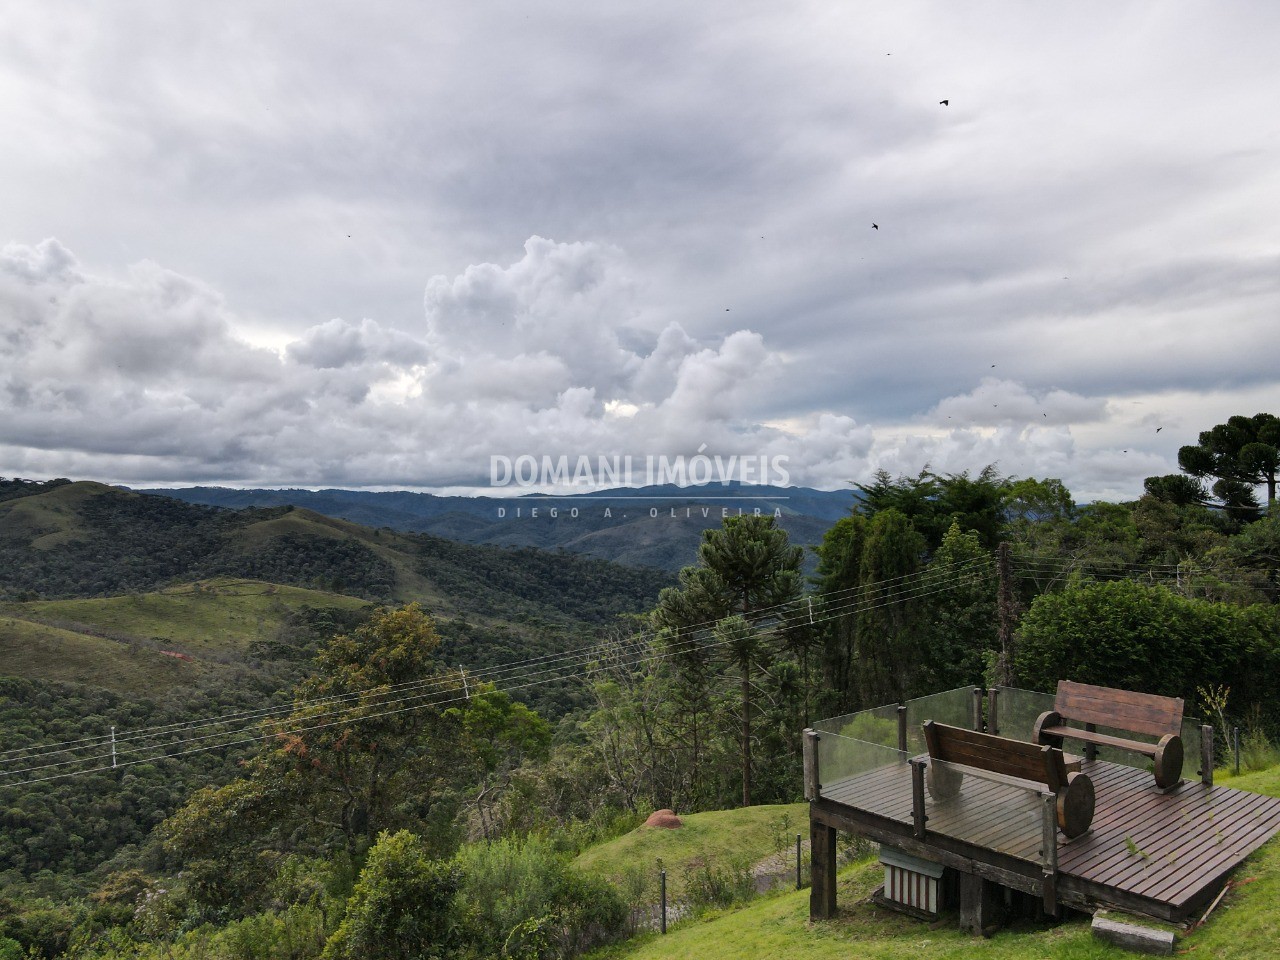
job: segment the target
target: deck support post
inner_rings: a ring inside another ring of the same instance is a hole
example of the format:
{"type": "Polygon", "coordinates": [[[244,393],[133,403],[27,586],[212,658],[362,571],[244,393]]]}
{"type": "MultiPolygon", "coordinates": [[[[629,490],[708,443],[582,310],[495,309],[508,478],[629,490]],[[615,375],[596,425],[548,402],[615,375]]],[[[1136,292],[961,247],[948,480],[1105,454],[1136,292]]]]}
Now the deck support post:
{"type": "Polygon", "coordinates": [[[914,834],[917,839],[924,839],[926,833],[925,792],[925,771],[926,761],[921,758],[914,758],[909,761],[911,766],[914,834]]]}
{"type": "Polygon", "coordinates": [[[1042,842],[1043,902],[1044,912],[1050,916],[1058,916],[1056,889],[1056,878],[1058,870],[1057,843],[1057,799],[1055,795],[1050,794],[1043,797],[1042,842]]]}
{"type": "Polygon", "coordinates": [[[991,935],[1000,924],[1001,898],[997,896],[998,885],[976,874],[960,873],[959,878],[960,908],[959,925],[963,931],[986,937],[991,935]]]}
{"type": "Polygon", "coordinates": [[[804,797],[807,802],[819,799],[820,787],[817,744],[821,737],[811,728],[806,728],[802,734],[803,757],[804,797]]]}
{"type": "Polygon", "coordinates": [[[983,690],[980,686],[973,687],[972,722],[971,727],[974,731],[983,732],[983,718],[982,714],[983,690]]]}
{"type": "Polygon", "coordinates": [[[825,824],[811,818],[811,873],[810,920],[831,919],[837,914],[836,888],[837,830],[825,824]]]}
{"type": "Polygon", "coordinates": [[[908,732],[907,725],[907,707],[899,702],[897,709],[897,718],[898,750],[904,754],[907,750],[907,736],[908,732]]]}
{"type": "Polygon", "coordinates": [[[1000,733],[998,720],[998,700],[999,688],[993,687],[987,691],[987,732],[997,736],[1000,733]]]}
{"type": "Polygon", "coordinates": [[[1214,766],[1215,762],[1214,749],[1214,727],[1210,725],[1201,725],[1201,780],[1204,785],[1212,787],[1214,782],[1214,766]]]}

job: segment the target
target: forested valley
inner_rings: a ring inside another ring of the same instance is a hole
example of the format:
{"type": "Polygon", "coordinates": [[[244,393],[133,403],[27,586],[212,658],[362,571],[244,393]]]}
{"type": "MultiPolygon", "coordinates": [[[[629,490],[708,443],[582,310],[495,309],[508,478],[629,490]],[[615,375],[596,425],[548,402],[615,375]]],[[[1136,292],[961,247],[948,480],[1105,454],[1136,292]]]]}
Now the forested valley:
{"type": "Polygon", "coordinates": [[[1135,502],[1078,504],[1059,480],[1003,476],[994,465],[975,474],[875,475],[822,539],[813,576],[775,517],[743,515],[705,532],[698,563],[670,576],[557,554],[472,547],[333,521],[299,510],[222,511],[68,482],[0,482],[0,676],[0,957],[570,957],[633,933],[649,889],[574,867],[573,856],[668,807],[682,814],[801,799],[801,731],[813,720],[961,686],[998,683],[1047,691],[1062,677],[1184,698],[1188,714],[1243,733],[1244,767],[1273,764],[1280,727],[1280,513],[1252,493],[1259,484],[1274,497],[1276,419],[1234,418],[1184,449],[1183,474],[1150,478],[1135,502]]]}

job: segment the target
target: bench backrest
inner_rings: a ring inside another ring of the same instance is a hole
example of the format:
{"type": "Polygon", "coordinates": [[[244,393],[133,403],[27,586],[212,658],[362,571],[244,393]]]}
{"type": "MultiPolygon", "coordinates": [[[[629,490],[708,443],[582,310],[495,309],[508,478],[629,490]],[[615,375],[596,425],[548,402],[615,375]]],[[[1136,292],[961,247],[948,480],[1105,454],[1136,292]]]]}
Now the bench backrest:
{"type": "Polygon", "coordinates": [[[1062,750],[983,733],[930,721],[924,723],[924,734],[930,757],[944,762],[963,765],[1010,777],[1038,782],[1055,792],[1066,786],[1067,778],[1062,750]]]}
{"type": "Polygon", "coordinates": [[[1158,737],[1180,733],[1183,716],[1184,702],[1181,698],[1171,698],[1062,680],[1058,684],[1054,709],[1062,718],[1084,723],[1092,723],[1158,737]]]}

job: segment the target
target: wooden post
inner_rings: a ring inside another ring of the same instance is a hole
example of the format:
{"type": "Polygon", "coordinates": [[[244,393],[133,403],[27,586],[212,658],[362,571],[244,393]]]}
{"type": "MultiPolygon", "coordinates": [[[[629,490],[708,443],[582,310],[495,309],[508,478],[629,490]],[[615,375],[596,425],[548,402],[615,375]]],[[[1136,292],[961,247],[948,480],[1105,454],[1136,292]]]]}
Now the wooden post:
{"type": "Polygon", "coordinates": [[[836,829],[811,819],[811,881],[810,920],[829,919],[834,917],[837,909],[836,898],[836,829]]]}
{"type": "MultiPolygon", "coordinates": [[[[1092,742],[1086,742],[1084,754],[1086,760],[1093,761],[1097,759],[1097,745],[1092,742]]],[[[1096,732],[1096,724],[1092,723],[1087,723],[1083,726],[1086,732],[1096,732]]]]}
{"type": "Polygon", "coordinates": [[[1201,725],[1201,780],[1204,785],[1212,787],[1214,782],[1214,727],[1210,725],[1201,725]]]}
{"type": "Polygon", "coordinates": [[[665,869],[660,871],[660,927],[661,933],[665,935],[667,931],[667,877],[665,869]]]}
{"type": "Polygon", "coordinates": [[[999,691],[998,687],[992,687],[987,692],[988,703],[987,732],[993,735],[999,735],[998,710],[998,697],[999,691]]]}
{"type": "Polygon", "coordinates": [[[1056,883],[1056,876],[1058,869],[1057,846],[1057,797],[1050,793],[1042,798],[1042,848],[1043,906],[1045,913],[1051,916],[1057,916],[1056,883]]]}
{"type": "Polygon", "coordinates": [[[821,785],[819,777],[818,754],[817,745],[821,737],[813,730],[807,727],[803,734],[804,800],[813,801],[819,798],[821,785]]]}
{"type": "Polygon", "coordinates": [[[925,811],[925,769],[926,761],[920,757],[910,760],[912,779],[913,811],[914,833],[917,839],[925,838],[927,817],[925,811]]]}
{"type": "Polygon", "coordinates": [[[900,703],[897,708],[898,740],[898,747],[899,751],[905,753],[907,749],[907,707],[900,703]]]}
{"type": "Polygon", "coordinates": [[[796,834],[796,890],[802,889],[802,838],[801,834],[796,834]]]}
{"type": "Polygon", "coordinates": [[[983,718],[982,713],[983,691],[981,687],[975,686],[972,691],[973,695],[971,724],[971,728],[977,732],[983,732],[983,718]]]}
{"type": "Polygon", "coordinates": [[[959,925],[961,929],[976,935],[990,936],[998,925],[999,919],[998,915],[999,907],[995,893],[997,885],[975,874],[961,873],[959,877],[960,897],[959,925]]]}

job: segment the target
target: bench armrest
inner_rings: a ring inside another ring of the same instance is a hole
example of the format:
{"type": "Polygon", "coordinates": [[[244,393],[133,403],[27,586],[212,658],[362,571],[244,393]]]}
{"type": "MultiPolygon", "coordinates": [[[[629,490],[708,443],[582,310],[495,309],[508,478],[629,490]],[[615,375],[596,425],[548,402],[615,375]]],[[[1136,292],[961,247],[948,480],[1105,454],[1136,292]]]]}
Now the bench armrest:
{"type": "Polygon", "coordinates": [[[1061,749],[1063,745],[1063,737],[1050,735],[1044,732],[1046,727],[1057,727],[1062,725],[1063,719],[1057,711],[1046,711],[1037,718],[1032,731],[1031,742],[1056,747],[1061,749]]]}

